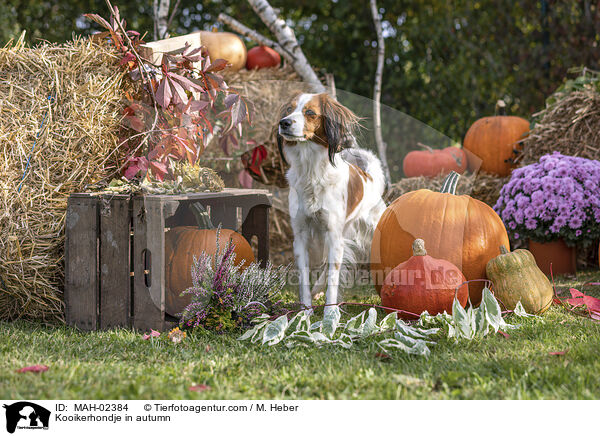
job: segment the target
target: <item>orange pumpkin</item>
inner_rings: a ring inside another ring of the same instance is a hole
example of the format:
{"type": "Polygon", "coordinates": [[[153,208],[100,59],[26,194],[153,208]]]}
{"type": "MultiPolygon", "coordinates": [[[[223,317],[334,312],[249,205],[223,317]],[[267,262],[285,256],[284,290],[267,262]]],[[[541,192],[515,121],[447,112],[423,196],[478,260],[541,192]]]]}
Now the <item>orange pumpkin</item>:
{"type": "Polygon", "coordinates": [[[268,47],[264,46],[257,46],[249,50],[247,56],[246,69],[251,70],[257,68],[263,68],[278,67],[281,62],[281,58],[279,54],[274,50],[268,47]]]}
{"type": "Polygon", "coordinates": [[[451,262],[441,259],[435,259],[427,254],[423,239],[416,239],[412,245],[412,257],[395,267],[386,277],[381,290],[381,297],[383,306],[389,307],[406,311],[419,315],[425,311],[433,315],[445,312],[452,313],[452,307],[455,296],[461,305],[465,308],[469,295],[468,285],[462,272],[451,262]]]}
{"type": "Polygon", "coordinates": [[[247,55],[246,48],[242,40],[235,34],[227,32],[221,32],[201,31],[200,34],[202,46],[206,47],[210,56],[211,60],[224,59],[228,61],[231,65],[230,70],[237,71],[245,66],[247,55]]]}
{"type": "Polygon", "coordinates": [[[417,177],[419,176],[432,177],[442,174],[446,175],[451,171],[455,171],[460,174],[463,174],[467,167],[467,157],[462,149],[455,147],[449,147],[439,150],[435,150],[428,146],[420,144],[427,149],[422,151],[418,150],[409,152],[405,157],[403,161],[403,169],[405,177],[417,177]]]}
{"type": "MultiPolygon", "coordinates": [[[[455,190],[459,175],[453,172],[448,175],[440,193],[422,189],[407,193],[399,197],[384,211],[374,232],[371,250],[371,276],[379,293],[385,277],[394,267],[410,258],[412,242],[419,237],[425,241],[429,254],[435,258],[448,260],[460,269],[467,280],[482,279],[486,278],[486,263],[500,254],[499,245],[508,246],[509,242],[507,232],[501,219],[488,205],[467,195],[456,195],[455,190]]],[[[472,304],[480,304],[483,283],[474,283],[469,285],[469,294],[472,304]]]]}
{"type": "MultiPolygon", "coordinates": [[[[514,159],[521,150],[523,146],[518,142],[525,137],[530,128],[530,122],[520,117],[513,116],[499,115],[479,119],[469,128],[463,142],[463,148],[482,160],[480,169],[488,173],[503,177],[509,176],[514,165],[514,159]]],[[[473,171],[477,170],[475,160],[472,156],[469,160],[469,169],[473,171]]]]}
{"type": "MultiPolygon", "coordinates": [[[[179,295],[185,290],[192,286],[191,271],[195,256],[197,259],[202,252],[212,256],[216,253],[217,230],[212,224],[206,210],[199,204],[193,204],[191,210],[195,213],[199,227],[189,226],[174,227],[165,233],[165,262],[166,266],[165,277],[166,291],[165,289],[166,304],[165,309],[167,313],[174,316],[182,311],[191,302],[191,294],[179,295]]],[[[221,229],[219,237],[220,248],[222,251],[229,240],[235,245],[235,264],[249,266],[255,259],[252,248],[243,236],[231,229],[221,229]]]]}

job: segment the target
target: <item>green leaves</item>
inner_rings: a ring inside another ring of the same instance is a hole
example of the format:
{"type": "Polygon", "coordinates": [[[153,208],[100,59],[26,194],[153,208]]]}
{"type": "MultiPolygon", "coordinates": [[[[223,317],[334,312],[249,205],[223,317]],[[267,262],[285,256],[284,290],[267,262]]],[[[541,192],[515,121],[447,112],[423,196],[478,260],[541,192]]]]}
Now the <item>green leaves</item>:
{"type": "Polygon", "coordinates": [[[518,326],[507,324],[502,317],[500,306],[490,290],[486,286],[482,293],[482,300],[478,308],[474,308],[471,306],[465,310],[456,299],[454,300],[452,315],[449,315],[444,312],[433,317],[426,312],[421,315],[419,322],[420,326],[437,326],[445,330],[448,337],[461,338],[471,340],[477,337],[484,337],[493,331],[495,334],[500,328],[507,329],[514,329],[518,326]]]}
{"type": "Polygon", "coordinates": [[[339,346],[346,349],[352,348],[355,342],[369,338],[382,337],[377,344],[386,351],[399,350],[411,354],[428,356],[430,352],[428,345],[435,343],[429,338],[439,331],[435,328],[427,329],[416,326],[411,326],[398,319],[395,312],[387,315],[377,324],[378,314],[376,308],[371,308],[351,318],[345,323],[341,323],[341,312],[338,306],[333,306],[327,310],[324,319],[311,323],[311,312],[307,310],[298,313],[288,321],[286,314],[271,322],[263,316],[253,321],[256,325],[241,336],[240,341],[250,340],[254,344],[260,340],[262,345],[273,346],[283,341],[288,349],[300,346],[314,346],[318,347],[326,345],[339,346]]]}

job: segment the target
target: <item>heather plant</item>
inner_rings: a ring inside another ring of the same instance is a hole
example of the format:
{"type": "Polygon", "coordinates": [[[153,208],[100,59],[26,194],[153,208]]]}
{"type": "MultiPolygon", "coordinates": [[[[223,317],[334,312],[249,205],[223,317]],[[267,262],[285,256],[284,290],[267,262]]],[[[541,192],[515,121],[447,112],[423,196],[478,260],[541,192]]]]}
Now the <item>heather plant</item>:
{"type": "Polygon", "coordinates": [[[230,240],[221,250],[220,230],[217,234],[216,251],[214,256],[202,252],[199,257],[195,258],[191,273],[193,286],[183,292],[192,296],[190,304],[185,307],[181,315],[180,326],[187,328],[203,328],[216,331],[225,331],[249,324],[250,320],[263,314],[276,315],[287,312],[288,308],[282,301],[277,299],[285,283],[289,266],[274,267],[272,263],[268,262],[266,268],[261,268],[257,262],[253,262],[242,270],[241,265],[235,265],[235,244],[230,240]]]}
{"type": "Polygon", "coordinates": [[[537,163],[513,170],[510,181],[502,188],[499,198],[494,208],[499,214],[508,230],[516,239],[526,238],[539,242],[547,242],[562,238],[567,244],[572,246],[578,243],[587,246],[600,237],[600,162],[577,157],[567,156],[556,152],[543,156],[537,163]]]}

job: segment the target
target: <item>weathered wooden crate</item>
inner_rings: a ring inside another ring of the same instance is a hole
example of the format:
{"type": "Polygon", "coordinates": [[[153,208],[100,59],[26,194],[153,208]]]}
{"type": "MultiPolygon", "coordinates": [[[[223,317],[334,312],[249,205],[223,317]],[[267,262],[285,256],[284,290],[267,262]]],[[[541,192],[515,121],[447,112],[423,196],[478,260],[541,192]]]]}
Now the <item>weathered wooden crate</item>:
{"type": "Polygon", "coordinates": [[[165,232],[172,227],[197,225],[189,206],[197,201],[208,209],[213,223],[239,232],[250,242],[254,235],[258,239],[256,258],[265,265],[269,257],[268,234],[268,217],[272,195],[266,190],[226,189],[222,192],[173,195],[103,195],[80,193],[71,195],[68,202],[66,221],[65,266],[65,302],[67,323],[85,330],[106,329],[116,327],[132,327],[142,330],[166,330],[178,321],[165,312],[165,232]]]}

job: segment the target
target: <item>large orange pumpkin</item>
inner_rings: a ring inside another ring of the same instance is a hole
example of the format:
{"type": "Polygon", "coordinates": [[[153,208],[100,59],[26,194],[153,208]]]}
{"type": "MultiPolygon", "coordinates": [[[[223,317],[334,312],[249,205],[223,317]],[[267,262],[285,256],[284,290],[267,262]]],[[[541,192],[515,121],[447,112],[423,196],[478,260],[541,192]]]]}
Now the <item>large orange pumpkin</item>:
{"type": "MultiPolygon", "coordinates": [[[[174,316],[182,311],[191,302],[191,297],[188,293],[181,296],[181,292],[192,286],[191,271],[195,256],[197,259],[202,252],[212,256],[216,253],[217,230],[212,224],[206,210],[199,204],[193,204],[192,208],[198,221],[198,227],[190,226],[173,227],[165,234],[165,254],[166,312],[174,316]]],[[[221,229],[219,237],[220,248],[222,251],[230,239],[235,246],[236,259],[234,264],[247,266],[255,260],[254,254],[250,245],[242,235],[230,229],[221,229]]]]}
{"type": "MultiPolygon", "coordinates": [[[[520,117],[513,116],[499,115],[479,119],[469,128],[463,142],[463,148],[482,160],[480,169],[488,173],[503,177],[509,176],[514,165],[513,160],[522,149],[521,144],[517,141],[523,140],[530,128],[530,122],[520,117]]],[[[475,160],[471,158],[468,163],[471,171],[477,170],[475,160]]]]}
{"type": "Polygon", "coordinates": [[[246,63],[247,54],[245,45],[241,39],[235,34],[227,32],[221,32],[201,31],[201,42],[202,46],[206,47],[210,56],[213,61],[217,59],[226,59],[231,65],[230,69],[236,71],[244,67],[246,63]]]}
{"type": "Polygon", "coordinates": [[[412,257],[395,267],[386,277],[381,290],[382,306],[403,310],[418,315],[425,311],[432,315],[445,312],[451,313],[455,296],[461,305],[465,308],[469,295],[468,285],[462,272],[451,262],[441,259],[435,259],[427,254],[423,239],[416,239],[412,245],[412,257]]]}
{"type": "Polygon", "coordinates": [[[428,146],[424,146],[425,150],[417,150],[409,152],[405,157],[403,161],[403,170],[405,177],[417,177],[419,176],[432,177],[442,174],[446,175],[451,171],[455,171],[462,175],[467,167],[467,157],[462,149],[455,147],[449,147],[442,149],[435,150],[428,146]]]}
{"type": "MultiPolygon", "coordinates": [[[[467,195],[456,195],[455,190],[459,175],[453,172],[448,175],[440,193],[422,189],[407,193],[399,197],[384,211],[374,232],[371,250],[371,276],[379,293],[385,277],[394,267],[410,258],[412,242],[418,238],[423,239],[431,256],[436,258],[450,261],[460,269],[467,280],[482,279],[486,278],[486,265],[489,260],[500,254],[499,245],[509,246],[508,236],[502,220],[488,205],[467,195]]],[[[480,303],[483,284],[476,282],[469,285],[469,293],[472,304],[480,303]]]]}

